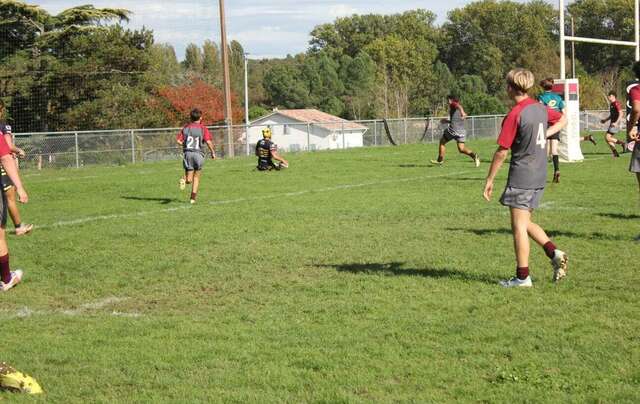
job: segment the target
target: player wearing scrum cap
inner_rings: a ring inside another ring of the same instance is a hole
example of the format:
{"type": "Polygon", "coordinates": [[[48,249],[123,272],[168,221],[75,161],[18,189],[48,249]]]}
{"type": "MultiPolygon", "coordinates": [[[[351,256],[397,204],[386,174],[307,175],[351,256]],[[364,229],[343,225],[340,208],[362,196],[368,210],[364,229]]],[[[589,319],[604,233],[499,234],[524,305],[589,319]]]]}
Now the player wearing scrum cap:
{"type": "Polygon", "coordinates": [[[273,169],[278,170],[288,167],[288,162],[278,154],[277,145],[272,140],[272,132],[270,128],[266,128],[262,130],[263,139],[256,143],[255,153],[258,158],[258,162],[257,169],[260,171],[268,171],[273,169]],[[273,159],[279,162],[278,164],[274,163],[273,159]]]}
{"type": "Polygon", "coordinates": [[[507,186],[500,200],[503,205],[510,208],[512,228],[517,265],[516,276],[499,283],[505,287],[528,287],[532,286],[529,270],[530,237],[543,248],[546,254],[550,258],[553,268],[553,280],[557,281],[566,276],[567,264],[567,255],[556,248],[542,228],[531,220],[532,211],[539,206],[546,182],[547,170],[547,138],[561,130],[566,123],[564,116],[559,112],[537,102],[528,96],[528,92],[534,85],[534,76],[530,71],[523,69],[514,69],[506,76],[508,96],[517,103],[504,119],[498,141],[498,148],[494,155],[485,184],[484,197],[487,201],[491,199],[494,187],[494,181],[497,174],[511,150],[511,158],[507,186]]]}

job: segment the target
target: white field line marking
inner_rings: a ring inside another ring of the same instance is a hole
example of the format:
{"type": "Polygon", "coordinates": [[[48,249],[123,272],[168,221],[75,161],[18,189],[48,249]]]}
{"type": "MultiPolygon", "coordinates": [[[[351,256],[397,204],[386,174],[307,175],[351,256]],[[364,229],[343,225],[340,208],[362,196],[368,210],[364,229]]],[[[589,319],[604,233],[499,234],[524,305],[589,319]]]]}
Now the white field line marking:
{"type": "MultiPolygon", "coordinates": [[[[7,318],[25,318],[35,316],[49,316],[56,315],[69,316],[73,317],[94,312],[111,305],[128,300],[128,298],[109,297],[105,299],[90,303],[85,304],[75,309],[43,310],[33,310],[27,307],[20,308],[14,313],[9,313],[6,310],[0,313],[9,314],[7,318]]],[[[116,311],[114,310],[110,315],[118,317],[137,318],[142,317],[142,315],[138,313],[127,313],[116,311]]]]}
{"type": "MultiPolygon", "coordinates": [[[[420,180],[446,177],[471,173],[475,171],[466,170],[430,176],[425,176],[377,181],[355,184],[348,184],[331,187],[293,192],[281,194],[275,194],[256,197],[242,198],[227,200],[210,201],[208,205],[224,205],[228,204],[259,201],[285,197],[292,197],[315,193],[320,193],[344,190],[380,185],[399,183],[403,183],[420,180]]],[[[65,221],[60,221],[55,223],[35,226],[38,229],[74,226],[92,222],[137,217],[185,210],[192,208],[191,204],[159,210],[149,211],[142,211],[131,213],[93,216],[65,221]]]]}

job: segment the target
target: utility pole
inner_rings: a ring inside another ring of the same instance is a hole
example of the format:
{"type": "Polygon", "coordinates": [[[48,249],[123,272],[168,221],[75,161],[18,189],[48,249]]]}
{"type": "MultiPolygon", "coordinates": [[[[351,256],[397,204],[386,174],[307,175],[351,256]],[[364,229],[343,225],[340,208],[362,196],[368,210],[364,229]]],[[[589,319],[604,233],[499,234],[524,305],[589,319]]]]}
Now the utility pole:
{"type": "MultiPolygon", "coordinates": [[[[573,40],[571,43],[572,63],[572,78],[575,79],[576,77],[576,72],[575,61],[576,63],[575,54],[575,43],[573,40]]],[[[575,38],[575,29],[574,20],[573,16],[571,16],[571,36],[575,38]]]]}
{"type": "Polygon", "coordinates": [[[244,53],[244,90],[245,124],[245,132],[246,154],[250,156],[249,135],[249,106],[248,83],[248,57],[249,53],[244,53]]]}
{"type": "Polygon", "coordinates": [[[219,0],[220,14],[222,63],[223,71],[223,81],[225,101],[224,113],[225,119],[225,123],[227,127],[227,152],[229,157],[234,157],[234,147],[232,135],[232,119],[231,96],[230,85],[229,62],[226,28],[226,22],[224,0],[219,0]]]}

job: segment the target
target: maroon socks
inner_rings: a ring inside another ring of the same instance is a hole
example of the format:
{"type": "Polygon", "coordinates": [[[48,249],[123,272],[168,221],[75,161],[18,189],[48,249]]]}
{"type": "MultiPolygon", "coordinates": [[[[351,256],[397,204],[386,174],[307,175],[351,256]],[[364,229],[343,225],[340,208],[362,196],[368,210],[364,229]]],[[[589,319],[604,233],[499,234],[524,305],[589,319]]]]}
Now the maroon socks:
{"type": "Polygon", "coordinates": [[[4,283],[9,283],[11,280],[11,273],[9,263],[9,255],[7,252],[7,254],[1,257],[0,258],[0,269],[1,281],[4,283]]]}
{"type": "Polygon", "coordinates": [[[197,193],[192,192],[191,194],[191,198],[190,199],[195,201],[197,196],[197,193]]]}
{"type": "Polygon", "coordinates": [[[526,279],[529,275],[529,267],[518,267],[516,271],[516,275],[518,279],[522,280],[526,279]]]}
{"type": "Polygon", "coordinates": [[[556,246],[550,241],[543,246],[545,253],[549,259],[553,259],[555,255],[556,246]]]}

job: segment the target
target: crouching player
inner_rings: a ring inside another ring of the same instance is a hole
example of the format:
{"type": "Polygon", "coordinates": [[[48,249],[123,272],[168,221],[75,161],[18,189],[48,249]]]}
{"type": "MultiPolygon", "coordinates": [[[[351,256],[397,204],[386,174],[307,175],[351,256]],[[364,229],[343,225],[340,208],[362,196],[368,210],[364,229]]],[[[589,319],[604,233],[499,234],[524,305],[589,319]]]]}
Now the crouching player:
{"type": "Polygon", "coordinates": [[[517,103],[504,119],[498,141],[499,148],[495,153],[488,174],[484,190],[484,198],[489,201],[493,193],[495,177],[511,149],[511,160],[507,185],[500,202],[510,208],[512,228],[517,266],[516,277],[500,282],[503,287],[531,287],[532,283],[529,273],[529,254],[530,250],[529,237],[542,246],[546,254],[551,260],[554,272],[552,280],[557,281],[566,276],[567,264],[567,255],[556,248],[542,228],[531,221],[532,212],[539,204],[543,194],[547,175],[547,137],[560,131],[566,123],[564,116],[559,112],[537,102],[528,96],[527,92],[534,86],[534,76],[530,71],[523,69],[514,69],[507,74],[507,93],[517,103]]]}
{"type": "Polygon", "coordinates": [[[201,172],[204,165],[204,160],[203,143],[205,143],[209,149],[212,159],[216,158],[215,151],[211,135],[207,128],[201,123],[202,119],[202,112],[198,109],[193,109],[190,115],[191,123],[182,128],[176,138],[177,142],[183,147],[184,156],[183,163],[185,174],[180,180],[179,186],[181,190],[185,189],[187,183],[192,185],[190,200],[191,205],[196,202],[197,194],[199,187],[201,172]]]}
{"type": "Polygon", "coordinates": [[[256,143],[255,153],[258,158],[258,162],[257,169],[261,171],[268,171],[273,169],[278,170],[288,167],[288,162],[278,154],[277,145],[271,140],[272,136],[271,129],[267,128],[262,130],[263,139],[256,143]],[[273,159],[279,162],[278,164],[274,163],[273,159]]]}
{"type": "MultiPolygon", "coordinates": [[[[6,194],[2,190],[0,200],[0,291],[4,292],[9,290],[22,281],[23,275],[23,271],[19,270],[11,271],[9,261],[9,251],[6,236],[5,228],[7,216],[7,205],[6,194]]],[[[0,163],[13,183],[15,187],[18,198],[21,203],[28,203],[28,196],[22,184],[15,161],[10,148],[3,136],[0,136],[0,163]]]]}

